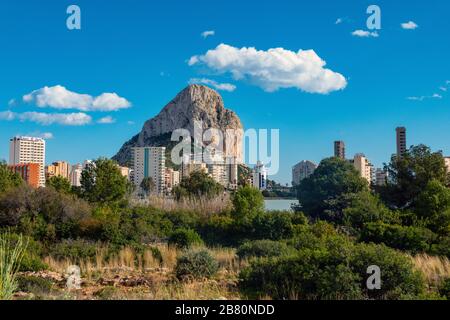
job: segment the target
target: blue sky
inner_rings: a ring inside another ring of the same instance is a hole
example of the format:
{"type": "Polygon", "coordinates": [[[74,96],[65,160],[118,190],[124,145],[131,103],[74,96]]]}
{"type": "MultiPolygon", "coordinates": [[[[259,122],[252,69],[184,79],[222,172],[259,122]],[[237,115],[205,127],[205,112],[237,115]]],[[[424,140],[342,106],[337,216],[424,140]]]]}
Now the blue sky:
{"type": "Polygon", "coordinates": [[[90,158],[114,155],[123,143],[139,131],[146,120],[153,116],[193,78],[203,78],[234,85],[235,91],[220,91],[226,106],[238,114],[246,128],[280,128],[280,172],[274,178],[284,183],[291,182],[291,166],[303,159],[317,161],[332,154],[334,140],[346,141],[348,157],[361,151],[378,167],[395,151],[395,126],[407,126],[408,145],[422,143],[450,155],[449,123],[450,117],[450,43],[448,34],[450,30],[450,2],[444,0],[428,1],[268,1],[203,0],[107,1],[96,0],[54,1],[35,1],[5,0],[0,3],[0,118],[0,159],[7,159],[9,138],[18,134],[52,134],[54,138],[47,141],[47,161],[66,160],[75,163],[90,158]],[[201,56],[221,44],[234,48],[253,47],[264,52],[272,48],[283,48],[285,52],[312,49],[333,73],[345,76],[346,86],[326,93],[301,91],[302,86],[296,85],[270,92],[255,75],[237,79],[225,69],[214,69],[214,64],[189,65],[188,60],[195,55],[201,56]],[[32,94],[29,102],[23,102],[23,96],[39,89],[58,85],[76,93],[86,94],[91,107],[66,109],[52,107],[50,103],[38,102],[32,94]],[[27,120],[26,111],[50,114],[84,113],[92,119],[87,125],[62,125],[61,120],[45,125],[27,120]],[[382,24],[377,36],[359,37],[351,34],[357,30],[366,31],[366,8],[371,4],[380,5],[382,24]],[[113,93],[131,103],[131,108],[122,100],[118,111],[103,111],[93,101],[104,93],[113,93]],[[66,26],[66,9],[71,3],[81,7],[82,29],[70,31],[66,26]],[[419,27],[406,30],[400,25],[412,21],[419,27]],[[114,119],[113,123],[101,124],[97,121],[105,116],[114,119]],[[214,31],[214,35],[201,37],[203,31],[214,31]]]}

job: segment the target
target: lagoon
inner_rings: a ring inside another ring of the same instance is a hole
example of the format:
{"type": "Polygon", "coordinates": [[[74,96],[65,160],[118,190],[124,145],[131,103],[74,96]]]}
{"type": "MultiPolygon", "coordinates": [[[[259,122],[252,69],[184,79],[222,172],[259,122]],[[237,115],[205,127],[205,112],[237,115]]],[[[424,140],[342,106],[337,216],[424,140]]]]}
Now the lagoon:
{"type": "Polygon", "coordinates": [[[292,199],[266,199],[264,200],[265,204],[265,209],[269,211],[276,210],[291,210],[291,204],[298,204],[298,200],[292,199]]]}

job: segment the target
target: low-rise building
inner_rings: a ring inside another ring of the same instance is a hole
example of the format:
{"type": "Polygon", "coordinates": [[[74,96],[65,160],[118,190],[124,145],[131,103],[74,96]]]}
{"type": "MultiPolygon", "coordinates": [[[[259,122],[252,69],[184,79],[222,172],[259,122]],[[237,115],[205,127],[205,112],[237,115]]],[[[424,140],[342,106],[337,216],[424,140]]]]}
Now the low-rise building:
{"type": "Polygon", "coordinates": [[[34,188],[37,188],[41,186],[40,181],[40,164],[34,163],[22,163],[24,164],[9,165],[8,167],[10,171],[16,173],[30,186],[34,188]]]}

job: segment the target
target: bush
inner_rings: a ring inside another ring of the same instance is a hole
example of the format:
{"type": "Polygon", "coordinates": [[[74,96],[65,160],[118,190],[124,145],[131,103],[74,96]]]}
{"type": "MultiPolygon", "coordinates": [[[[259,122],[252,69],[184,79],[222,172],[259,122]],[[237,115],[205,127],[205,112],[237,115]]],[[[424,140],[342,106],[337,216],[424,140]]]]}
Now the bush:
{"type": "Polygon", "coordinates": [[[252,233],[251,238],[256,239],[262,239],[279,240],[291,238],[293,234],[292,213],[284,211],[270,211],[272,212],[260,213],[253,219],[251,228],[253,232],[252,233]]]}
{"type": "Polygon", "coordinates": [[[241,260],[250,257],[277,257],[282,255],[286,255],[287,253],[291,251],[285,243],[269,240],[257,240],[255,241],[247,242],[240,246],[237,250],[237,254],[241,260]]]}
{"type": "Polygon", "coordinates": [[[179,248],[189,248],[194,245],[200,245],[204,243],[198,233],[191,229],[176,229],[170,236],[168,242],[170,246],[175,246],[179,248]]]}
{"type": "Polygon", "coordinates": [[[450,299],[450,278],[448,278],[444,280],[439,287],[439,292],[441,296],[448,298],[446,299],[450,299]]]}
{"type": "Polygon", "coordinates": [[[208,251],[204,250],[198,251],[189,251],[184,254],[177,259],[175,270],[176,277],[179,279],[194,278],[194,279],[209,278],[216,274],[218,270],[218,262],[212,257],[208,251]]]}
{"type": "Polygon", "coordinates": [[[352,270],[359,275],[362,280],[361,286],[365,297],[372,299],[401,299],[405,296],[415,297],[419,297],[424,293],[425,283],[420,272],[416,271],[414,266],[409,256],[395,250],[389,248],[383,245],[367,244],[358,244],[353,251],[351,258],[351,262],[352,270]],[[366,272],[369,265],[377,265],[381,271],[381,290],[367,290],[365,283],[368,276],[366,272]]]}
{"type": "Polygon", "coordinates": [[[258,214],[264,212],[264,198],[261,192],[257,189],[249,186],[245,186],[238,189],[233,196],[232,202],[234,207],[233,215],[236,220],[241,221],[248,221],[255,217],[258,214]]]}
{"type": "Polygon", "coordinates": [[[251,261],[249,266],[243,269],[240,274],[240,287],[242,292],[250,297],[255,298],[268,295],[275,299],[338,299],[399,299],[405,296],[418,297],[424,292],[424,282],[420,274],[414,270],[411,260],[406,256],[384,246],[363,244],[357,245],[343,238],[331,237],[324,242],[312,249],[308,248],[301,249],[296,254],[274,258],[260,258],[251,261]],[[366,272],[369,265],[378,265],[381,270],[381,290],[367,291],[366,282],[369,276],[366,272]]]}
{"type": "Polygon", "coordinates": [[[78,240],[65,240],[53,246],[49,250],[49,255],[56,259],[70,259],[73,263],[78,263],[83,260],[90,260],[94,259],[97,253],[98,243],[80,239],[78,240]]]}
{"type": "Polygon", "coordinates": [[[52,289],[52,284],[51,280],[33,276],[24,276],[22,275],[17,277],[17,281],[18,285],[17,290],[20,291],[25,292],[29,292],[35,294],[45,294],[49,293],[52,289]]]}
{"type": "Polygon", "coordinates": [[[383,243],[390,247],[402,250],[407,250],[412,253],[416,253],[426,251],[430,249],[430,245],[434,239],[434,234],[429,230],[425,228],[415,227],[411,226],[391,225],[380,222],[366,223],[361,234],[361,240],[365,242],[383,243]]]}

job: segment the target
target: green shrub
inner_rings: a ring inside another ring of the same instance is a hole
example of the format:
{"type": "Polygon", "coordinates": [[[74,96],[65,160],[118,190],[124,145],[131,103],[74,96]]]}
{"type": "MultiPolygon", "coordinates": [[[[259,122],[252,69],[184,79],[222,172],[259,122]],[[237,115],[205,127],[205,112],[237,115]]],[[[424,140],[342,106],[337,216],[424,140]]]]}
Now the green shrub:
{"type": "Polygon", "coordinates": [[[394,250],[383,245],[367,244],[357,244],[354,249],[351,256],[351,262],[352,270],[359,275],[362,280],[361,285],[365,296],[371,299],[400,299],[404,296],[418,297],[424,293],[425,283],[421,273],[416,271],[410,257],[396,250],[394,250]],[[381,274],[381,290],[367,290],[365,283],[368,276],[366,272],[369,265],[376,265],[380,268],[381,274]]]}
{"type": "Polygon", "coordinates": [[[49,249],[49,255],[56,259],[70,259],[73,263],[78,263],[82,260],[90,259],[94,259],[97,253],[97,249],[99,246],[99,244],[95,242],[91,242],[86,240],[79,239],[77,240],[64,240],[56,244],[49,249]]]}
{"type": "Polygon", "coordinates": [[[204,250],[198,251],[189,251],[178,257],[175,269],[175,274],[178,279],[192,278],[196,279],[205,278],[209,278],[216,274],[218,270],[218,263],[211,255],[208,251],[204,250]]]}
{"type": "Polygon", "coordinates": [[[240,259],[243,259],[253,257],[275,257],[279,256],[284,255],[291,251],[285,243],[269,240],[258,240],[254,241],[250,241],[245,243],[238,248],[237,253],[240,259]]]}
{"type": "Polygon", "coordinates": [[[242,270],[240,274],[240,288],[243,293],[252,298],[256,298],[268,295],[275,299],[338,299],[399,299],[405,296],[418,297],[424,293],[424,282],[420,274],[414,270],[412,263],[408,257],[396,251],[385,246],[360,244],[356,245],[349,241],[336,236],[328,238],[317,245],[299,250],[296,254],[274,258],[262,258],[251,260],[250,265],[242,270]],[[366,287],[366,281],[369,276],[366,272],[369,265],[378,265],[381,270],[381,290],[369,291],[366,287]]]}
{"type": "Polygon", "coordinates": [[[25,292],[29,292],[35,294],[45,294],[49,293],[52,289],[53,284],[51,280],[33,276],[27,276],[21,275],[17,277],[17,281],[18,285],[17,290],[20,291],[25,292]]]}
{"type": "Polygon", "coordinates": [[[193,230],[191,229],[176,229],[170,236],[168,242],[170,246],[175,246],[179,248],[189,248],[194,245],[199,245],[203,244],[203,242],[199,234],[193,230]]]}
{"type": "Polygon", "coordinates": [[[430,248],[430,243],[434,241],[435,235],[431,231],[425,228],[415,227],[411,226],[391,225],[379,222],[365,224],[361,234],[361,240],[365,242],[383,243],[390,247],[402,250],[407,250],[412,253],[416,253],[426,251],[430,248]]]}
{"type": "Polygon", "coordinates": [[[447,278],[441,283],[439,287],[439,291],[440,295],[441,295],[447,298],[448,299],[450,299],[450,278],[447,278]]]}

